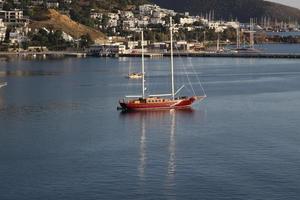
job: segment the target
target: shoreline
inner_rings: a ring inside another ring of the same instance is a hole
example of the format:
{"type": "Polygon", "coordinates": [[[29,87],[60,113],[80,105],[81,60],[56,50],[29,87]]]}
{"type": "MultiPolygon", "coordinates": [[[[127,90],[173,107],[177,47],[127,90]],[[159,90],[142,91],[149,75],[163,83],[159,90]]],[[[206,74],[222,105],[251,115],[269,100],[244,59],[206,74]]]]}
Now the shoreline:
{"type": "MultiPolygon", "coordinates": [[[[47,51],[43,52],[0,52],[0,59],[6,59],[13,58],[17,57],[27,59],[35,59],[40,58],[44,59],[51,58],[78,57],[76,58],[97,57],[111,57],[115,58],[120,57],[142,57],[142,53],[124,53],[120,54],[116,53],[112,54],[94,55],[91,55],[85,52],[77,52],[55,51],[47,51]]],[[[226,57],[231,58],[268,58],[289,59],[300,59],[300,53],[270,53],[250,51],[240,52],[193,52],[183,51],[181,52],[174,52],[174,57],[207,57],[222,58],[226,57]]],[[[148,52],[143,56],[150,58],[155,58],[170,57],[170,53],[168,52],[159,53],[155,52],[148,52]]]]}

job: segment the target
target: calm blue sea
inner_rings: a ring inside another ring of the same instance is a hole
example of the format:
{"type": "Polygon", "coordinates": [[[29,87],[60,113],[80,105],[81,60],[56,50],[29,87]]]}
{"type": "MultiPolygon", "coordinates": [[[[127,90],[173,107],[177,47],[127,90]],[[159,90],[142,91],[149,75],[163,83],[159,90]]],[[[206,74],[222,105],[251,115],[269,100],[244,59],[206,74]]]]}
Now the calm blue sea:
{"type": "MultiPolygon", "coordinates": [[[[140,94],[140,82],[126,79],[127,72],[140,71],[140,58],[88,58],[84,59],[67,58],[54,60],[23,60],[15,59],[0,63],[0,82],[5,81],[9,84],[0,90],[0,200],[35,200],[46,199],[50,200],[131,199],[214,199],[298,199],[300,195],[300,131],[299,127],[300,111],[300,60],[294,59],[189,58],[176,58],[176,87],[186,84],[185,93],[203,94],[198,77],[208,98],[194,106],[192,110],[130,113],[122,113],[116,110],[118,100],[127,94],[140,94]]],[[[163,59],[146,59],[146,84],[148,93],[169,92],[169,59],[163,59]]]]}
{"type": "Polygon", "coordinates": [[[294,53],[299,54],[300,52],[300,44],[259,44],[255,45],[255,48],[261,50],[262,52],[271,53],[294,53]]]}
{"type": "Polygon", "coordinates": [[[267,35],[270,36],[279,36],[283,37],[294,36],[300,36],[300,31],[296,32],[267,32],[267,35]]]}

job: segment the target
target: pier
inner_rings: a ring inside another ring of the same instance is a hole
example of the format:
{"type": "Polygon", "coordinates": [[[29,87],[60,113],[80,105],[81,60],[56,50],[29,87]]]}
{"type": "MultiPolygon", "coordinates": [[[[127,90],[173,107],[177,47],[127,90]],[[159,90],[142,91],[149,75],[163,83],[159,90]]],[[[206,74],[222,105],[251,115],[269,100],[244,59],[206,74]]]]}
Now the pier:
{"type": "MultiPolygon", "coordinates": [[[[230,53],[224,52],[226,53],[204,52],[174,52],[174,57],[221,57],[226,58],[224,57],[231,58],[258,58],[293,59],[300,59],[300,53],[271,53],[255,52],[245,53],[247,52],[239,53],[230,53]]],[[[0,57],[15,57],[13,56],[28,58],[33,58],[40,57],[38,58],[57,57],[74,57],[83,58],[89,56],[86,52],[79,52],[57,51],[46,51],[42,52],[0,52],[0,57]]],[[[113,55],[108,54],[102,55],[97,55],[100,57],[140,57],[143,55],[140,53],[126,53],[113,55]]],[[[156,53],[147,52],[144,56],[149,58],[153,58],[170,57],[170,52],[164,53],[156,53]]]]}
{"type": "MultiPolygon", "coordinates": [[[[262,58],[291,59],[300,59],[300,53],[260,53],[262,52],[256,53],[223,53],[199,52],[174,52],[174,56],[177,57],[219,57],[238,58],[262,58]]],[[[145,57],[170,57],[170,53],[160,53],[162,54],[154,53],[152,53],[145,54],[145,57]]],[[[133,54],[121,54],[118,56],[123,57],[141,57],[141,54],[135,54],[137,53],[133,54]]]]}
{"type": "MultiPolygon", "coordinates": [[[[176,57],[177,56],[196,57],[220,57],[239,58],[269,58],[288,59],[286,58],[300,59],[300,53],[295,54],[291,53],[177,53],[176,57]]],[[[164,54],[164,56],[170,56],[169,53],[168,54],[164,54]]]]}
{"type": "Polygon", "coordinates": [[[27,52],[23,51],[25,52],[0,52],[0,56],[6,56],[11,57],[9,56],[28,57],[34,58],[37,57],[75,57],[82,58],[87,56],[88,55],[84,52],[78,52],[60,51],[51,51],[33,52],[27,52]]]}
{"type": "MultiPolygon", "coordinates": [[[[164,56],[164,54],[162,53],[145,53],[144,55],[145,57],[154,58],[159,58],[164,56]]],[[[140,53],[127,53],[123,54],[119,54],[120,57],[142,57],[142,54],[140,53]]]]}

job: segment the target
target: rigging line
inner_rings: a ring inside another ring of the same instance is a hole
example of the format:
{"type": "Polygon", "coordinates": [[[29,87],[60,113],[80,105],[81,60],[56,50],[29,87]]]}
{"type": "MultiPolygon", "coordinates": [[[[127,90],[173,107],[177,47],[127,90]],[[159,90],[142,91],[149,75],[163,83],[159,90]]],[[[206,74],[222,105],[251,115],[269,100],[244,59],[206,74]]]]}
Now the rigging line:
{"type": "Polygon", "coordinates": [[[180,56],[179,49],[178,51],[179,55],[182,63],[183,64],[183,68],[186,76],[188,80],[188,82],[192,91],[192,92],[194,95],[195,97],[196,95],[196,93],[193,87],[192,83],[190,79],[190,76],[189,76],[186,68],[183,61],[182,57],[180,56]]]}
{"type": "MultiPolygon", "coordinates": [[[[131,90],[134,85],[134,83],[132,81],[134,80],[130,80],[129,76],[130,74],[130,70],[129,73],[125,76],[127,77],[123,77],[127,79],[126,89],[126,93],[131,92],[133,92],[129,90],[131,87],[131,90]]],[[[129,68],[131,68],[132,60],[132,58],[129,58],[129,68]]]]}
{"type": "MultiPolygon", "coordinates": [[[[127,87],[126,88],[126,92],[130,91],[129,90],[129,86],[130,84],[129,79],[126,85],[127,87]]],[[[128,76],[129,76],[130,72],[130,68],[131,60],[129,62],[129,72],[127,76],[128,76]]],[[[128,78],[129,78],[130,77],[128,77],[128,78]]]]}
{"type": "Polygon", "coordinates": [[[193,73],[196,75],[196,78],[201,88],[204,95],[205,97],[206,95],[206,93],[202,84],[198,75],[195,70],[191,61],[190,59],[189,63],[190,62],[193,73]]]}
{"type": "MultiPolygon", "coordinates": [[[[193,64],[190,59],[189,61],[193,74],[195,74],[197,81],[198,82],[201,89],[204,95],[205,97],[206,95],[206,93],[203,86],[197,73],[196,72],[194,66],[193,68],[193,64]]],[[[191,83],[191,86],[194,92],[194,89],[191,83]]]]}
{"type": "Polygon", "coordinates": [[[131,72],[131,59],[129,59],[129,69],[128,76],[131,72]]]}
{"type": "MultiPolygon", "coordinates": [[[[193,89],[191,81],[189,81],[189,86],[184,88],[186,89],[188,93],[193,94],[195,95],[195,91],[193,89]]],[[[188,80],[189,78],[187,75],[188,73],[185,68],[183,69],[185,70],[183,70],[185,74],[185,77],[186,75],[188,80]]],[[[184,84],[185,80],[184,77],[183,79],[182,77],[181,79],[184,84]]],[[[182,61],[181,61],[183,65],[184,67],[184,65],[182,58],[181,59],[182,61]]]]}
{"type": "Polygon", "coordinates": [[[187,70],[184,64],[183,60],[179,51],[176,45],[177,52],[183,65],[184,71],[188,80],[188,82],[191,88],[194,95],[195,96],[197,96],[192,84],[189,76],[187,72],[187,70]]]}

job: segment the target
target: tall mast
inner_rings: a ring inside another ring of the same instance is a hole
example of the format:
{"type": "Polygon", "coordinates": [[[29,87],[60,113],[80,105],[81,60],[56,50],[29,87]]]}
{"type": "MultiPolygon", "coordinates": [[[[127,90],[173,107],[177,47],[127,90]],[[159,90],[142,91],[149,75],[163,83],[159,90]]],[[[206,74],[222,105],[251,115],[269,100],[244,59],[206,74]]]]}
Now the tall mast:
{"type": "Polygon", "coordinates": [[[236,41],[237,45],[236,43],[237,47],[235,48],[239,49],[240,47],[240,25],[238,22],[238,26],[236,30],[237,30],[237,43],[236,41]]]}
{"type": "Polygon", "coordinates": [[[252,18],[250,18],[250,48],[254,48],[254,19],[252,18]]]}
{"type": "Polygon", "coordinates": [[[173,101],[175,99],[174,78],[174,67],[173,52],[173,32],[172,17],[170,17],[170,49],[171,47],[170,51],[171,50],[170,52],[171,56],[170,54],[171,60],[171,70],[172,86],[172,97],[173,101]]]}
{"type": "Polygon", "coordinates": [[[218,36],[217,41],[217,52],[221,51],[220,50],[220,33],[218,31],[217,36],[218,36]]]}
{"type": "Polygon", "coordinates": [[[145,98],[145,72],[144,57],[144,38],[143,29],[141,32],[141,38],[142,42],[141,40],[142,54],[142,98],[145,98]]]}

